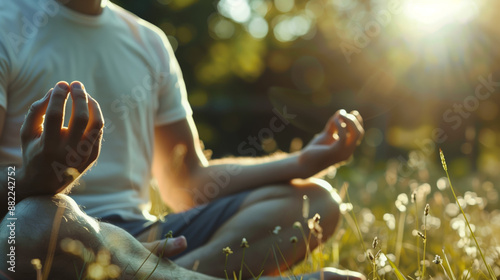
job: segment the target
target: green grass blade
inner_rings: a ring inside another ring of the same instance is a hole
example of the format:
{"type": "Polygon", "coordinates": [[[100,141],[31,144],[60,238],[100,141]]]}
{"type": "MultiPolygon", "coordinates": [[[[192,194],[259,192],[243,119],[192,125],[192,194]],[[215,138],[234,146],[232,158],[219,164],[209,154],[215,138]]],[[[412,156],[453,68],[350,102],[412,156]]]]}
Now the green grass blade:
{"type": "Polygon", "coordinates": [[[386,256],[386,258],[389,263],[394,270],[395,273],[398,280],[407,280],[405,276],[401,273],[394,263],[386,256]]]}
{"type": "Polygon", "coordinates": [[[446,265],[449,271],[449,275],[451,275],[452,280],[456,280],[456,279],[450,266],[450,264],[444,249],[442,249],[443,254],[446,265]]]}
{"type": "Polygon", "coordinates": [[[460,203],[459,202],[451,182],[444,154],[440,148],[439,150],[443,168],[446,174],[450,187],[451,190],[456,202],[464,218],[470,232],[471,236],[472,236],[478,250],[485,266],[491,278],[491,280],[496,280],[496,277],[493,271],[490,266],[486,261],[483,253],[481,249],[477,240],[464,211],[460,203]]]}
{"type": "MultiPolygon", "coordinates": [[[[367,248],[363,240],[363,237],[358,223],[356,217],[354,213],[354,209],[351,210],[352,214],[352,217],[354,221],[358,235],[359,240],[363,248],[365,254],[368,260],[367,252],[367,248]]],[[[350,203],[352,205],[349,195],[348,190],[346,190],[346,196],[349,204],[350,203]]]]}

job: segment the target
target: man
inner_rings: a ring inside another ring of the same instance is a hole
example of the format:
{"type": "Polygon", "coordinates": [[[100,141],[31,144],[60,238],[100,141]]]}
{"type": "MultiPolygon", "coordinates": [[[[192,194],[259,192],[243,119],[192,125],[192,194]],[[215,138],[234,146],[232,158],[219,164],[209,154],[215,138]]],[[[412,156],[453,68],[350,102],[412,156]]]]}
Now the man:
{"type": "MultiPolygon", "coordinates": [[[[52,194],[68,191],[75,178],[69,175],[65,181],[58,180],[55,172],[49,172],[51,163],[67,156],[66,147],[76,146],[86,140],[93,141],[88,152],[89,156],[79,164],[67,169],[74,169],[70,173],[83,173],[94,163],[99,154],[104,121],[99,105],[82,87],[79,82],[73,82],[70,87],[66,82],[60,82],[40,100],[32,104],[21,129],[24,166],[19,170],[13,166],[7,169],[9,178],[2,181],[14,182],[14,194],[9,193],[4,186],[0,190],[0,197],[5,198],[14,196],[19,202],[7,210],[3,207],[0,214],[3,218],[0,224],[0,250],[7,253],[7,260],[0,262],[0,279],[7,279],[76,279],[106,279],[110,278],[131,279],[217,279],[183,269],[168,260],[151,255],[145,247],[124,230],[106,223],[101,223],[84,214],[72,199],[66,195],[44,196],[44,193],[52,194]],[[62,128],[63,118],[63,107],[70,91],[74,104],[68,128],[62,128]],[[42,259],[37,263],[32,260],[42,259]]],[[[327,268],[319,272],[300,276],[306,279],[365,279],[361,274],[352,272],[327,268]]],[[[162,257],[167,257],[180,251],[172,242],[163,242],[160,247],[151,248],[162,257]]],[[[259,279],[275,279],[271,277],[263,277],[259,279]]]]}
{"type": "MultiPolygon", "coordinates": [[[[244,237],[252,244],[245,254],[245,261],[249,269],[243,271],[244,277],[250,277],[250,272],[275,273],[278,269],[275,263],[261,261],[277,239],[268,233],[276,226],[281,226],[280,239],[287,240],[298,232],[291,225],[302,217],[302,196],[307,195],[311,201],[310,213],[320,213],[324,239],[334,232],[339,217],[338,206],[325,182],[306,179],[331,165],[341,163],[349,158],[363,135],[362,118],[357,112],[338,111],[328,122],[324,130],[300,152],[271,159],[234,159],[208,162],[203,155],[187,101],[182,75],[166,38],[159,30],[116,6],[100,0],[81,0],[65,1],[60,4],[47,0],[36,1],[22,0],[0,3],[0,38],[8,38],[0,42],[0,151],[2,166],[18,165],[16,201],[28,198],[23,209],[29,209],[34,204],[35,209],[54,209],[50,199],[30,199],[35,195],[58,193],[66,189],[98,156],[101,134],[104,139],[98,164],[83,177],[71,195],[87,214],[122,227],[141,241],[153,241],[145,247],[154,248],[168,230],[187,237],[187,250],[184,238],[173,239],[167,246],[167,256],[185,250],[174,256],[176,264],[189,269],[196,264],[198,271],[213,276],[224,276],[224,264],[220,250],[224,247],[236,248],[244,237]],[[166,222],[155,222],[147,213],[147,189],[151,173],[157,178],[163,201],[178,213],[167,216],[166,222]],[[41,97],[40,92],[60,80],[83,81],[70,84],[61,82],[30,110],[35,119],[27,118],[20,135],[19,130],[30,104],[41,97]],[[71,114],[64,115],[65,99],[71,92],[71,114]],[[47,110],[41,131],[42,115],[46,106],[47,110]],[[98,117],[99,104],[104,117],[98,117]],[[100,127],[105,119],[106,127],[102,132],[100,127]],[[62,129],[64,117],[69,125],[62,129]],[[87,95],[86,90],[93,93],[93,98],[87,95]]],[[[302,258],[306,249],[302,243],[298,243],[296,255],[292,244],[281,243],[280,247],[289,266],[302,258]]],[[[99,248],[98,244],[107,244],[104,230],[78,235],[84,239],[89,237],[100,240],[92,248],[99,248]]],[[[237,271],[242,257],[242,251],[236,251],[227,264],[228,271],[237,271]]],[[[83,222],[67,225],[68,235],[87,225],[83,222]]],[[[69,215],[88,220],[86,215],[69,206],[69,215]]],[[[71,205],[71,199],[63,197],[64,204],[71,205]]],[[[117,229],[102,222],[102,228],[117,229]]],[[[105,246],[118,255],[116,247],[105,246]]],[[[130,236],[120,231],[123,241],[130,236]]],[[[281,262],[281,270],[288,264],[281,262]]]]}

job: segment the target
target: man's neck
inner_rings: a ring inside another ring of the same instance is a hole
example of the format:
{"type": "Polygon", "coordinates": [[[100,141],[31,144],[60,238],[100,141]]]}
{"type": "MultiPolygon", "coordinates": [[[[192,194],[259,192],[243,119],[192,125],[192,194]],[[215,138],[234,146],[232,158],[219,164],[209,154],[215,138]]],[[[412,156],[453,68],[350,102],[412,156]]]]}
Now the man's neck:
{"type": "Polygon", "coordinates": [[[58,0],[60,3],[73,10],[84,14],[91,15],[98,15],[102,13],[103,8],[107,2],[107,0],[58,0]]]}

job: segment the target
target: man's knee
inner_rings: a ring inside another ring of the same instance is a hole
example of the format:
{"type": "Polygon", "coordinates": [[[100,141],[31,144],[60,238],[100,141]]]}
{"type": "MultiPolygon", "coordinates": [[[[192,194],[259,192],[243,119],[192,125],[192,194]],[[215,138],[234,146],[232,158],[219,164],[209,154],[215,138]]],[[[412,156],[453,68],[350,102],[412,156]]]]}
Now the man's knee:
{"type": "MultiPolygon", "coordinates": [[[[36,243],[42,245],[46,245],[44,241],[48,241],[47,238],[54,234],[61,236],[78,236],[82,224],[94,223],[97,227],[95,220],[91,219],[81,211],[74,200],[65,195],[56,195],[54,196],[36,196],[27,198],[18,203],[15,210],[16,226],[16,234],[21,239],[36,243]]],[[[2,221],[2,225],[10,222],[7,215],[2,221]]],[[[87,228],[86,231],[92,230],[87,228]]]]}
{"type": "MultiPolygon", "coordinates": [[[[53,255],[53,262],[51,271],[55,271],[60,270],[61,265],[68,265],[68,262],[80,262],[79,258],[66,253],[61,246],[63,240],[70,238],[83,241],[84,238],[89,238],[89,232],[93,230],[91,226],[82,227],[80,213],[81,212],[71,198],[63,195],[58,195],[53,197],[45,196],[30,197],[23,200],[16,205],[14,220],[7,216],[0,222],[0,240],[6,240],[12,235],[11,244],[4,242],[0,243],[0,251],[4,252],[7,250],[13,249],[15,256],[16,273],[11,276],[20,277],[27,279],[32,276],[36,277],[35,271],[31,262],[34,259],[40,259],[44,265],[48,255],[53,255]],[[10,230],[9,225],[11,225],[12,231],[10,230]],[[64,264],[60,261],[63,260],[64,264]]],[[[0,266],[0,270],[7,272],[9,264],[3,263],[0,266]]]]}
{"type": "Polygon", "coordinates": [[[296,180],[292,181],[291,185],[275,185],[258,188],[251,193],[249,195],[242,205],[243,208],[265,201],[278,199],[288,201],[285,207],[288,210],[294,209],[301,213],[305,203],[309,203],[309,217],[311,217],[317,212],[322,216],[323,224],[325,224],[325,228],[328,233],[333,233],[339,219],[339,207],[340,199],[338,195],[333,189],[329,183],[320,179],[312,178],[307,180],[296,180]],[[307,201],[304,201],[304,196],[307,196],[307,201]],[[311,212],[316,211],[315,213],[311,212]]]}
{"type": "Polygon", "coordinates": [[[3,237],[6,233],[4,229],[10,224],[15,224],[15,227],[16,245],[21,248],[26,244],[33,246],[46,243],[48,237],[47,235],[50,231],[53,220],[53,214],[56,207],[51,197],[47,196],[38,196],[36,197],[29,197],[17,203],[15,210],[5,216],[0,225],[1,227],[0,235],[3,237]]]}
{"type": "Polygon", "coordinates": [[[321,179],[311,178],[301,183],[297,188],[300,189],[305,187],[304,193],[308,198],[309,207],[310,211],[309,216],[311,217],[317,213],[312,213],[312,211],[316,211],[321,217],[320,223],[325,231],[326,235],[331,235],[334,231],[338,223],[340,215],[339,205],[341,200],[337,193],[329,183],[321,179]]]}

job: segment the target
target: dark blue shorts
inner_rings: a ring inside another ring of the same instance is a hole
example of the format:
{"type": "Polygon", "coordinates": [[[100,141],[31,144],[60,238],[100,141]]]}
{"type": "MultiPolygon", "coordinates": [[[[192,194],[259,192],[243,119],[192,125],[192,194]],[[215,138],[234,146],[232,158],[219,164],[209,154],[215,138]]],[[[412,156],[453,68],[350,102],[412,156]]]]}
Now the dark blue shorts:
{"type": "Polygon", "coordinates": [[[180,254],[170,259],[175,259],[205,244],[216,231],[239,210],[240,206],[250,191],[246,191],[218,199],[210,203],[196,207],[185,212],[168,214],[163,221],[158,221],[154,223],[146,220],[130,221],[123,220],[121,216],[115,215],[104,217],[101,220],[115,225],[125,230],[135,237],[155,226],[158,231],[156,235],[158,239],[162,239],[171,230],[174,236],[178,236],[182,235],[186,237],[188,245],[187,249],[180,254]]]}

